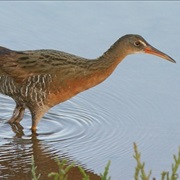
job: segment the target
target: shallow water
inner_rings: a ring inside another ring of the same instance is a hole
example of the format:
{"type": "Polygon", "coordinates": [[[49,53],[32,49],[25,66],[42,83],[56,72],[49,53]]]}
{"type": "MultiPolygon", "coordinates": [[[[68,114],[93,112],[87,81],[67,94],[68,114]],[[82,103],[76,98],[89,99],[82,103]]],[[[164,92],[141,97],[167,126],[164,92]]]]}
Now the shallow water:
{"type": "MultiPolygon", "coordinates": [[[[161,170],[170,170],[173,159],[172,155],[177,153],[180,136],[180,86],[179,79],[180,75],[179,54],[179,14],[180,3],[175,2],[84,2],[1,2],[0,11],[1,33],[1,45],[16,50],[49,48],[60,50],[90,58],[94,58],[100,55],[107,49],[121,36],[128,33],[137,33],[142,35],[149,43],[173,57],[177,61],[176,65],[154,56],[142,55],[133,55],[126,58],[106,81],[96,87],[84,92],[69,100],[52,108],[41,120],[38,127],[37,136],[33,136],[30,131],[31,117],[27,110],[20,127],[10,125],[5,123],[6,119],[10,118],[15,104],[11,99],[2,95],[0,97],[0,179],[31,179],[31,157],[33,154],[42,179],[46,179],[48,173],[57,169],[54,159],[58,157],[61,159],[65,158],[70,162],[74,161],[78,165],[82,165],[90,175],[93,180],[100,179],[97,174],[103,172],[105,165],[111,159],[110,174],[113,180],[128,180],[133,178],[135,163],[133,157],[133,142],[137,143],[142,154],[142,158],[146,163],[146,169],[152,169],[153,177],[160,179],[161,170]]],[[[80,179],[77,168],[73,169],[70,179],[80,179]]]]}

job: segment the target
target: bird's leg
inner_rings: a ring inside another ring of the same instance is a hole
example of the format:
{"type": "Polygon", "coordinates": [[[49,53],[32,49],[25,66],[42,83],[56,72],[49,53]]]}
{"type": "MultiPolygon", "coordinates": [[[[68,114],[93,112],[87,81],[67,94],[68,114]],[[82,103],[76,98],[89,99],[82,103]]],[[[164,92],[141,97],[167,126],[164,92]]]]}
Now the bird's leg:
{"type": "Polygon", "coordinates": [[[15,123],[19,123],[23,118],[25,110],[24,106],[23,108],[22,106],[21,109],[19,111],[18,117],[16,118],[15,123]]]}
{"type": "Polygon", "coordinates": [[[44,113],[45,112],[37,112],[39,113],[35,112],[37,113],[32,113],[32,127],[31,128],[32,132],[36,132],[37,128],[37,126],[42,117],[43,117],[44,113]]]}
{"type": "Polygon", "coordinates": [[[14,122],[19,123],[22,119],[24,114],[25,108],[24,106],[16,104],[16,106],[13,112],[13,113],[12,117],[7,121],[10,123],[16,123],[14,122]]]}
{"type": "Polygon", "coordinates": [[[14,109],[12,117],[8,120],[8,122],[13,123],[16,119],[19,113],[20,107],[21,106],[16,105],[15,109],[14,109]]]}
{"type": "Polygon", "coordinates": [[[31,129],[33,133],[36,133],[37,127],[37,126],[39,122],[43,116],[49,109],[49,107],[32,107],[34,108],[29,108],[32,116],[32,125],[31,129]]]}

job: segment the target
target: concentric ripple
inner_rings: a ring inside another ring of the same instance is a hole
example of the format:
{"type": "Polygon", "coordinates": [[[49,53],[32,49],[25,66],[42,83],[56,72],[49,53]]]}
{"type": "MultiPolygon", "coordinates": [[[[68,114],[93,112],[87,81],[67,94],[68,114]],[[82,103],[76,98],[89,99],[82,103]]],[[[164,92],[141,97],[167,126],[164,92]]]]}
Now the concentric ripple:
{"type": "MultiPolygon", "coordinates": [[[[37,135],[34,137],[31,133],[31,117],[29,112],[27,111],[23,120],[21,123],[22,127],[11,126],[5,123],[5,119],[9,118],[13,110],[14,104],[9,98],[2,96],[3,107],[6,111],[1,110],[2,120],[0,123],[1,138],[0,136],[0,167],[6,175],[9,166],[20,173],[19,162],[24,167],[24,171],[28,173],[29,167],[25,165],[30,163],[31,154],[38,156],[36,158],[42,157],[41,162],[47,162],[56,156],[60,157],[66,157],[69,161],[74,161],[78,164],[85,165],[86,169],[100,173],[109,159],[117,164],[120,162],[123,164],[132,157],[133,141],[141,145],[141,150],[145,153],[157,150],[155,144],[162,145],[167,142],[164,136],[168,138],[174,135],[177,131],[167,133],[162,126],[162,114],[159,114],[160,108],[158,105],[159,92],[146,89],[146,92],[143,88],[145,83],[140,79],[138,84],[133,84],[134,78],[130,79],[128,83],[125,77],[121,82],[121,87],[115,82],[113,87],[105,83],[100,89],[92,90],[85,94],[81,94],[65,102],[58,105],[47,112],[38,125],[37,135]],[[155,139],[160,141],[152,143],[155,139]],[[146,142],[149,142],[147,146],[146,142]]],[[[118,172],[119,165],[111,167],[118,172]]],[[[126,177],[129,173],[124,170],[128,168],[123,166],[124,171],[126,177]]]]}

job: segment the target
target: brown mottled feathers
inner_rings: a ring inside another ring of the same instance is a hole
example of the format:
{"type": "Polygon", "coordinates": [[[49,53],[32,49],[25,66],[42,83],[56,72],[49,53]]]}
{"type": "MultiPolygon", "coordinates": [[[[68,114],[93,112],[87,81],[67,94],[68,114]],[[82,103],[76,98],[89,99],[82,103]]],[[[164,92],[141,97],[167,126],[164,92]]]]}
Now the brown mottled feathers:
{"type": "Polygon", "coordinates": [[[0,46],[0,93],[12,97],[16,103],[16,106],[13,114],[9,121],[11,123],[18,123],[22,120],[24,112],[27,107],[30,111],[32,116],[32,131],[36,131],[38,123],[45,113],[52,107],[69,99],[79,93],[97,85],[106,79],[114,70],[117,66],[127,55],[137,53],[142,53],[142,52],[156,55],[175,63],[175,61],[167,55],[151,46],[139,35],[125,35],[118,40],[101,56],[95,59],[87,59],[63,52],[54,50],[44,50],[22,51],[14,51],[0,46]]]}
{"type": "Polygon", "coordinates": [[[7,75],[13,78],[16,82],[20,82],[24,81],[27,77],[34,75],[44,74],[51,73],[57,73],[61,71],[70,71],[74,69],[72,68],[81,68],[81,64],[82,66],[85,62],[85,59],[80,57],[63,52],[54,50],[45,50],[23,51],[15,51],[2,47],[0,47],[0,75],[7,75]]]}

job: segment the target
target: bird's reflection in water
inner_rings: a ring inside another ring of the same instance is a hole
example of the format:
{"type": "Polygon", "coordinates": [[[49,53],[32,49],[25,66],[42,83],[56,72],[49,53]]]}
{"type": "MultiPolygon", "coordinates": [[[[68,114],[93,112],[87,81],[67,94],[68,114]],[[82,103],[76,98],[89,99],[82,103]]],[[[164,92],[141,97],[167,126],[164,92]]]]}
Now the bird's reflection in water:
{"type": "MultiPolygon", "coordinates": [[[[12,180],[16,179],[21,180],[28,180],[32,179],[32,175],[31,170],[32,164],[31,159],[32,161],[32,155],[34,156],[35,166],[37,166],[37,171],[36,169],[37,174],[41,174],[40,178],[41,180],[48,179],[54,179],[52,178],[48,178],[48,174],[51,172],[58,172],[58,168],[57,163],[55,160],[57,156],[61,162],[62,159],[66,159],[68,162],[72,161],[70,158],[61,156],[60,158],[57,154],[53,154],[47,151],[48,147],[43,141],[38,140],[38,135],[32,134],[28,137],[24,135],[23,128],[20,124],[16,125],[15,124],[11,126],[15,134],[13,138],[7,141],[9,142],[5,144],[0,147],[0,152],[4,152],[0,154],[0,179],[5,179],[12,180]]],[[[81,175],[78,167],[74,167],[69,171],[68,176],[68,180],[78,180],[82,179],[82,175],[81,175]]],[[[91,180],[99,180],[100,178],[99,176],[94,174],[91,172],[86,171],[86,172],[89,176],[91,180]]]]}

